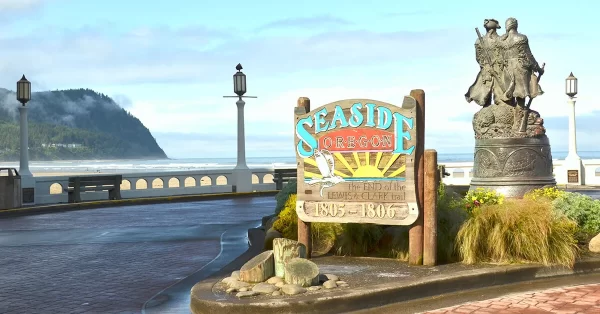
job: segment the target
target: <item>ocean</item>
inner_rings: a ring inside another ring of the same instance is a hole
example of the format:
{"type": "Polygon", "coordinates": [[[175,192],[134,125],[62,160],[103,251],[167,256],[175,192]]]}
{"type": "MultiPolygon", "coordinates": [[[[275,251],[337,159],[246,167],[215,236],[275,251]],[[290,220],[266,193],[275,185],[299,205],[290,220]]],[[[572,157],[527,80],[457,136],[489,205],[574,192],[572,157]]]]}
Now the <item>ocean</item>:
{"type": "MultiPolygon", "coordinates": [[[[69,161],[30,161],[30,169],[34,174],[43,173],[80,173],[90,172],[113,173],[148,172],[163,171],[177,171],[207,169],[220,169],[233,168],[236,163],[236,158],[188,158],[184,159],[148,160],[91,160],[69,161]]],[[[295,167],[295,157],[247,157],[247,164],[250,168],[295,167]]],[[[439,154],[438,156],[438,163],[461,162],[473,162],[473,153],[439,154]]],[[[577,152],[582,159],[600,159],[600,151],[590,152],[577,152]]],[[[0,162],[0,168],[5,167],[19,168],[19,162],[0,162]]],[[[553,152],[553,159],[564,159],[568,152],[553,152]]]]}

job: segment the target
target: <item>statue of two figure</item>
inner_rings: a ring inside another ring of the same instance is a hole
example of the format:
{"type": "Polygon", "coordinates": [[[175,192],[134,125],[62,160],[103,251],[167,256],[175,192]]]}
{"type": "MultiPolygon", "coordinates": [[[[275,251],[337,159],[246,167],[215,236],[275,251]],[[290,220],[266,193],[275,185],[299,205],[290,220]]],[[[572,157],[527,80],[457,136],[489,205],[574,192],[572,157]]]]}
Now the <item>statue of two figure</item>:
{"type": "Polygon", "coordinates": [[[473,124],[476,139],[497,138],[514,138],[537,137],[545,134],[543,120],[537,112],[529,109],[532,99],[544,93],[538,83],[540,77],[544,72],[544,68],[538,64],[531,52],[527,37],[517,31],[519,22],[514,18],[507,18],[505,26],[507,31],[501,36],[497,34],[497,29],[501,28],[497,20],[493,19],[484,20],[485,35],[481,36],[477,29],[478,37],[475,43],[476,53],[476,59],[480,66],[480,70],[475,81],[465,95],[467,102],[474,101],[483,108],[474,115],[473,124]]]}

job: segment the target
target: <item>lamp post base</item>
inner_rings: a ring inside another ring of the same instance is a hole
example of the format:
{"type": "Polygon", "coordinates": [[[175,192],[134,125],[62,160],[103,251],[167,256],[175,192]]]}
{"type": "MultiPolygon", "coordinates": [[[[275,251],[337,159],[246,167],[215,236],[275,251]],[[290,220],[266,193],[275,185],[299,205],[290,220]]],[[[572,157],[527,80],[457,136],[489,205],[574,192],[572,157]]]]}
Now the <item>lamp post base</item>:
{"type": "Polygon", "coordinates": [[[19,173],[21,180],[22,196],[22,200],[23,204],[34,204],[35,202],[35,186],[36,184],[35,179],[31,173],[27,174],[19,173]]]}
{"type": "Polygon", "coordinates": [[[559,181],[563,181],[570,185],[585,185],[585,169],[581,159],[579,156],[568,155],[565,159],[560,169],[560,176],[559,181]]]}
{"type": "Polygon", "coordinates": [[[245,169],[238,168],[234,168],[232,172],[233,176],[232,185],[234,187],[233,192],[253,192],[252,179],[252,174],[251,170],[247,168],[245,169]]]}

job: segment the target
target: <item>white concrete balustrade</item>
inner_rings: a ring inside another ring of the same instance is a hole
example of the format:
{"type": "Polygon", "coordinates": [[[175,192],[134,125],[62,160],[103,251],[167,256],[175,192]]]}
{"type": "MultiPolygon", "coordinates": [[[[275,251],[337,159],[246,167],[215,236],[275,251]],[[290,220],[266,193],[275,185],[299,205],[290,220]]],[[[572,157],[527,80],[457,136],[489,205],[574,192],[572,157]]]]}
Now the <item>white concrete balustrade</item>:
{"type": "MultiPolygon", "coordinates": [[[[445,165],[446,171],[450,176],[444,178],[443,182],[448,185],[469,185],[472,177],[473,177],[473,162],[461,162],[449,163],[439,162],[440,165],[445,165]]],[[[589,160],[582,160],[584,167],[585,185],[600,186],[600,159],[593,159],[589,160]]],[[[567,170],[562,168],[564,160],[553,160],[554,172],[555,179],[556,179],[558,185],[567,184],[567,170]]]]}
{"type": "MultiPolygon", "coordinates": [[[[214,193],[228,193],[233,191],[232,178],[233,178],[232,169],[224,170],[206,170],[167,172],[129,173],[123,174],[123,181],[121,185],[121,196],[125,199],[133,198],[167,196],[214,193]]],[[[66,203],[69,196],[64,191],[68,185],[69,176],[54,176],[52,177],[35,177],[35,204],[43,204],[66,203]]],[[[450,185],[469,185],[472,175],[473,162],[449,163],[440,162],[439,164],[444,165],[450,176],[443,178],[444,183],[450,185]]],[[[273,169],[266,168],[262,169],[252,169],[252,187],[254,191],[275,190],[275,185],[273,181],[273,169]]],[[[600,185],[600,159],[584,160],[585,178],[586,185],[600,185]]],[[[566,170],[561,169],[562,160],[553,160],[555,176],[558,184],[567,184],[566,170]]],[[[108,199],[108,192],[83,192],[81,198],[85,201],[108,199]]]]}
{"type": "MultiPolygon", "coordinates": [[[[210,170],[163,172],[142,172],[122,174],[121,195],[123,199],[197,194],[228,193],[233,191],[232,181],[233,176],[231,168],[224,170],[210,170]]],[[[51,204],[68,202],[68,195],[64,190],[68,187],[69,176],[51,176],[47,177],[36,177],[35,200],[36,204],[51,204]]],[[[252,169],[253,191],[275,190],[275,185],[273,181],[273,169],[252,169]]],[[[102,200],[108,199],[108,192],[81,192],[82,201],[102,200]]]]}

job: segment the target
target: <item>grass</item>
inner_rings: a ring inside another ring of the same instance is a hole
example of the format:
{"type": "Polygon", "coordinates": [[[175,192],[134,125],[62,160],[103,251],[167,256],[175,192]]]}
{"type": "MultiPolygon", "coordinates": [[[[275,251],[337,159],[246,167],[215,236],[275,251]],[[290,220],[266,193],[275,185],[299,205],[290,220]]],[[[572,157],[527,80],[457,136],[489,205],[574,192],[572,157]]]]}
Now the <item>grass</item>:
{"type": "Polygon", "coordinates": [[[572,267],[579,252],[575,235],[577,224],[563,215],[558,215],[553,211],[551,202],[544,200],[520,199],[521,200],[509,199],[501,204],[485,205],[473,210],[471,216],[462,226],[457,235],[457,249],[464,263],[470,264],[482,262],[488,262],[505,264],[527,262],[540,263],[546,265],[557,264],[572,267]]]}

